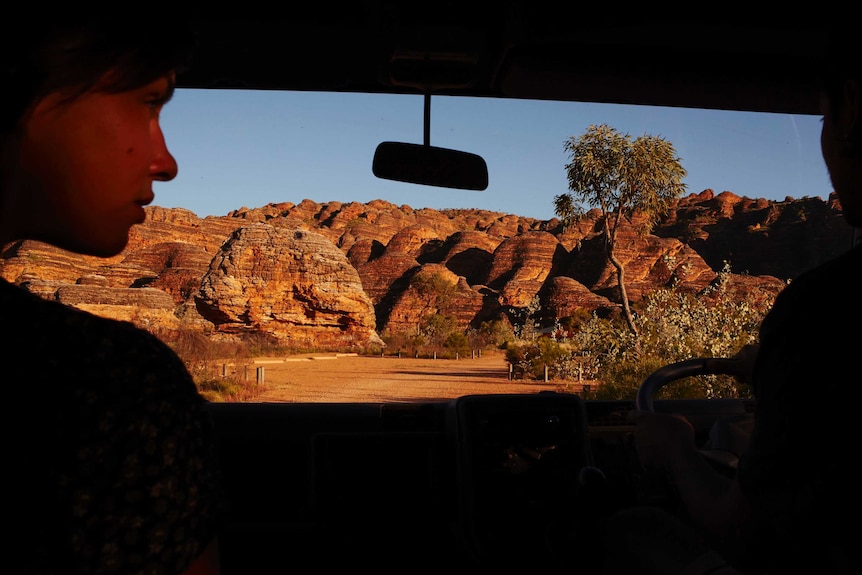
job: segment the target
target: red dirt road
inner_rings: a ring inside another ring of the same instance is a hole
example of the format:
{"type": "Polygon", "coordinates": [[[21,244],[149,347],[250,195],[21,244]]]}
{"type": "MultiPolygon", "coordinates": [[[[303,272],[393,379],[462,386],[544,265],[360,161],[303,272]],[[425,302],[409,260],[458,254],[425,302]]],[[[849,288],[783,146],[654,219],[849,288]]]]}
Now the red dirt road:
{"type": "Polygon", "coordinates": [[[581,392],[580,385],[569,382],[552,382],[521,380],[509,380],[508,364],[501,353],[461,359],[424,359],[352,355],[346,354],[308,354],[283,358],[256,358],[253,368],[249,367],[249,379],[254,382],[262,375],[262,393],[255,398],[254,402],[392,402],[444,400],[470,394],[517,393],[537,393],[543,390],[581,392]]]}

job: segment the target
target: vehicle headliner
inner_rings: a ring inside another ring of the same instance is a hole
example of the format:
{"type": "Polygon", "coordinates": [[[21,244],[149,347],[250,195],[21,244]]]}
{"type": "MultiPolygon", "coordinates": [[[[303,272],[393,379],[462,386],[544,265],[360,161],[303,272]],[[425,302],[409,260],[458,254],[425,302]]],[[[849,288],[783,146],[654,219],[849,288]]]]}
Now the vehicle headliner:
{"type": "Polygon", "coordinates": [[[407,3],[388,0],[292,4],[283,17],[246,18],[239,14],[193,20],[199,42],[195,64],[178,79],[179,88],[376,92],[545,99],[803,114],[819,114],[817,66],[825,36],[824,28],[811,17],[800,22],[758,22],[702,16],[664,18],[655,10],[642,14],[629,13],[621,17],[619,4],[584,9],[576,3],[563,5],[522,0],[503,2],[448,2],[407,3]]]}

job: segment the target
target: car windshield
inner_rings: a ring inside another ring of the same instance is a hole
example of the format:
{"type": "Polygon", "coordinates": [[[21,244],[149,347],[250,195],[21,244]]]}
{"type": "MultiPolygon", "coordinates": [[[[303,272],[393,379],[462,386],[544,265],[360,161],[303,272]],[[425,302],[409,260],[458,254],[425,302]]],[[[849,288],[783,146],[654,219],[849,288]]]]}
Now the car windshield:
{"type": "MultiPolygon", "coordinates": [[[[726,357],[756,340],[758,323],[779,290],[802,271],[850,245],[835,202],[819,148],[820,116],[532,100],[432,97],[427,134],[422,95],[180,89],[162,112],[162,128],[180,169],[175,181],[156,183],[147,223],[135,228],[127,251],[106,266],[102,261],[59,280],[80,284],[80,277],[99,277],[104,288],[120,288],[111,303],[70,300],[71,304],[138,323],[168,341],[187,362],[204,394],[213,401],[336,402],[395,402],[448,399],[468,394],[570,391],[589,398],[630,398],[641,379],[659,366],[694,357],[726,357]],[[479,154],[487,162],[488,187],[481,192],[379,179],[371,172],[375,148],[384,140],[424,144],[479,154]],[[645,167],[662,162],[678,186],[663,189],[665,206],[651,219],[642,206],[629,206],[619,177],[590,188],[583,158],[598,156],[595,147],[612,142],[619,157],[632,157],[645,141],[664,143],[665,156],[650,151],[645,167]],[[612,264],[604,221],[620,222],[611,247],[624,275],[612,264]],[[622,306],[619,278],[623,277],[629,306],[622,306]]],[[[706,383],[666,390],[681,396],[741,396],[748,392],[720,377],[706,383]]],[[[30,268],[5,266],[7,277],[47,274],[31,261],[30,268]]]]}
{"type": "Polygon", "coordinates": [[[684,179],[689,193],[730,191],[740,196],[773,200],[830,195],[831,186],[819,149],[820,116],[572,102],[443,96],[431,97],[429,144],[483,155],[489,167],[489,189],[476,193],[376,179],[371,170],[373,152],[381,141],[423,142],[423,96],[408,95],[273,91],[180,89],[163,112],[163,127],[170,147],[181,167],[176,179],[157,188],[157,205],[188,208],[200,216],[222,216],[240,208],[310,199],[318,203],[386,201],[419,209],[480,209],[545,220],[555,217],[553,197],[568,190],[565,166],[570,159],[564,148],[565,140],[583,134],[590,125],[606,124],[633,137],[649,134],[670,140],[688,173],[684,179]]]}

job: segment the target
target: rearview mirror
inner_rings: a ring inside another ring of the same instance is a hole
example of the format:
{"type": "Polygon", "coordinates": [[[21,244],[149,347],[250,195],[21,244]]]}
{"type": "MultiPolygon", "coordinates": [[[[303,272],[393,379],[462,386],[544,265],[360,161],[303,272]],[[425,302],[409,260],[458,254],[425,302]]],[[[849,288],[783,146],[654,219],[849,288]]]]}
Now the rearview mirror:
{"type": "Polygon", "coordinates": [[[377,178],[441,187],[475,190],[485,190],[488,185],[488,172],[485,160],[476,154],[428,145],[394,142],[381,142],[374,153],[372,171],[377,178]]]}

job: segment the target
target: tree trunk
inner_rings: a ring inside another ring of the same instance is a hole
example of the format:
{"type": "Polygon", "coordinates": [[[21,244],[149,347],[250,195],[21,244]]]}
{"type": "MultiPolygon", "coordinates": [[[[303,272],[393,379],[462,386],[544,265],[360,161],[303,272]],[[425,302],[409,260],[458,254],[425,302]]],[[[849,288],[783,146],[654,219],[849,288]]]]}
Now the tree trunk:
{"type": "Polygon", "coordinates": [[[608,260],[617,270],[617,278],[620,295],[620,299],[624,314],[625,321],[631,332],[637,337],[638,333],[629,304],[624,277],[624,265],[614,256],[614,250],[617,226],[616,223],[611,227],[606,216],[604,220],[603,228],[603,232],[605,239],[605,248],[608,260]]]}
{"type": "Polygon", "coordinates": [[[624,266],[615,257],[612,250],[608,250],[608,256],[609,260],[616,269],[621,302],[626,322],[631,332],[636,336],[639,334],[634,323],[633,316],[630,307],[624,280],[624,266]]]}

